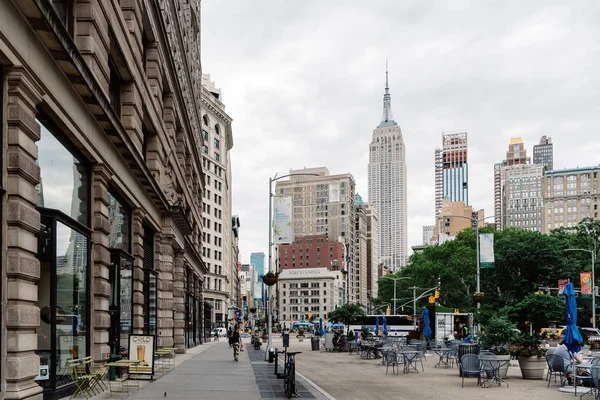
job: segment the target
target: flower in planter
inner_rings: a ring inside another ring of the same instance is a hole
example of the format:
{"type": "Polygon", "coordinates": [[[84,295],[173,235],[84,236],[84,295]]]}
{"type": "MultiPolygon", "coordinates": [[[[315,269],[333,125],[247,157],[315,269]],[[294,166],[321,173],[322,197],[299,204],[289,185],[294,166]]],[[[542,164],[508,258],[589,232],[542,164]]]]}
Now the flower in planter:
{"type": "Polygon", "coordinates": [[[541,343],[540,339],[534,336],[530,336],[527,334],[521,334],[513,343],[510,348],[510,352],[513,357],[536,357],[540,358],[545,356],[547,349],[540,347],[541,343]]]}

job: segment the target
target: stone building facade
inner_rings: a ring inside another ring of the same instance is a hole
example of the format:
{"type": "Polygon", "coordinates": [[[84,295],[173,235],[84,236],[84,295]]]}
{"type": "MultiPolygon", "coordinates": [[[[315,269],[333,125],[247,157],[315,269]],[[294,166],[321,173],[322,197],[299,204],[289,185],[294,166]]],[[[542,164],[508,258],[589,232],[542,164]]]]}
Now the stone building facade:
{"type": "MultiPolygon", "coordinates": [[[[129,333],[155,335],[158,347],[176,347],[180,353],[203,340],[205,304],[203,290],[207,269],[200,252],[202,236],[202,197],[205,186],[205,172],[202,165],[202,89],[200,55],[200,2],[196,0],[126,0],[116,1],[86,0],[17,0],[0,2],[0,133],[2,137],[2,221],[0,363],[0,389],[6,399],[66,397],[75,388],[68,375],[62,373],[68,358],[90,356],[101,363],[113,353],[126,353],[129,333]],[[41,364],[49,367],[48,379],[36,380],[41,364]]],[[[229,219],[222,224],[230,232],[229,219]]]]}

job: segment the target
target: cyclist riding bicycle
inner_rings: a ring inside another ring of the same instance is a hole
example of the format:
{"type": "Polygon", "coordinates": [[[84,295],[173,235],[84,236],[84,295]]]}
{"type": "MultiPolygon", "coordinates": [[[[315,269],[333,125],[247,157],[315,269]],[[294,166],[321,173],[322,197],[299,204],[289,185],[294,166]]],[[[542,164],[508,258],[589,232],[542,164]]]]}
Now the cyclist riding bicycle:
{"type": "Polygon", "coordinates": [[[236,325],[234,329],[230,338],[233,348],[234,359],[237,363],[238,359],[239,351],[241,343],[241,339],[239,327],[236,325]]]}

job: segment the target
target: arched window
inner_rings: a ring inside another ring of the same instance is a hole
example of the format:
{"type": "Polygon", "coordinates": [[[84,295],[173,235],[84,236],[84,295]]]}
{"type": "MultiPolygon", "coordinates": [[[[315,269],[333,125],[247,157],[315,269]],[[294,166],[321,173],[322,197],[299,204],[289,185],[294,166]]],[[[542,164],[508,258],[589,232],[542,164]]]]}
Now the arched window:
{"type": "Polygon", "coordinates": [[[209,120],[207,115],[205,114],[203,117],[203,124],[207,126],[209,125],[209,120]]]}
{"type": "Polygon", "coordinates": [[[218,136],[220,136],[220,128],[218,124],[216,124],[215,127],[215,134],[218,136]]]}

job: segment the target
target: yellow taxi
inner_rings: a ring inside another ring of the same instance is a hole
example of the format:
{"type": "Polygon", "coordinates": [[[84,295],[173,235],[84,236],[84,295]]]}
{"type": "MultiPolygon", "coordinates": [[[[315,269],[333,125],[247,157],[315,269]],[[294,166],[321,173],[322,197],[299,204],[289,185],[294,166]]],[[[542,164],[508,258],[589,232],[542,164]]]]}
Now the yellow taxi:
{"type": "Polygon", "coordinates": [[[554,340],[558,339],[562,328],[554,328],[549,327],[545,328],[541,328],[540,331],[540,335],[541,337],[545,337],[545,336],[549,339],[554,340]]]}

